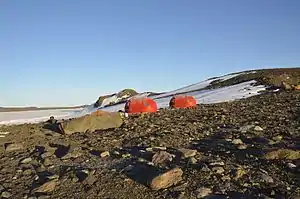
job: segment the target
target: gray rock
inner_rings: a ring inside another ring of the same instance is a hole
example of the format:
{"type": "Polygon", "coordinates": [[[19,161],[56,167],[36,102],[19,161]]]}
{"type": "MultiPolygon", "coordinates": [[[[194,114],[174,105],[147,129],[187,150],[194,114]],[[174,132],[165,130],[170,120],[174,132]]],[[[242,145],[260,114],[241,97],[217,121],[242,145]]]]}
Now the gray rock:
{"type": "Polygon", "coordinates": [[[46,158],[44,161],[44,165],[46,166],[50,166],[54,164],[53,163],[49,158],[46,158]]]}
{"type": "Polygon", "coordinates": [[[281,141],[283,138],[283,136],[279,135],[274,137],[273,136],[272,140],[277,141],[281,141]]]}
{"type": "Polygon", "coordinates": [[[211,172],[210,168],[206,165],[204,165],[201,169],[201,171],[206,172],[211,172]]]}
{"type": "Polygon", "coordinates": [[[262,173],[261,176],[262,181],[266,182],[267,183],[273,183],[274,181],[272,177],[264,173],[262,173]]]}
{"type": "Polygon", "coordinates": [[[247,149],[247,145],[243,144],[241,146],[240,144],[237,148],[240,150],[244,150],[247,149]]]}
{"type": "Polygon", "coordinates": [[[243,142],[241,139],[234,139],[233,141],[232,139],[232,144],[236,145],[240,145],[244,143],[243,142]]]}
{"type": "Polygon", "coordinates": [[[196,158],[192,157],[189,159],[189,163],[192,164],[197,164],[198,160],[196,158]]]}
{"type": "Polygon", "coordinates": [[[57,182],[54,180],[47,182],[33,190],[33,192],[38,193],[49,193],[51,192],[55,189],[57,182]]]}
{"type": "Polygon", "coordinates": [[[13,195],[9,192],[5,191],[3,193],[2,191],[1,197],[4,198],[9,198],[13,195]]]}
{"type": "Polygon", "coordinates": [[[32,160],[32,158],[30,157],[23,159],[19,162],[22,164],[27,164],[31,162],[32,160]]]}
{"type": "Polygon", "coordinates": [[[245,125],[247,126],[240,127],[239,131],[243,133],[245,133],[249,131],[255,127],[254,125],[245,125]]]}
{"type": "Polygon", "coordinates": [[[165,151],[159,151],[155,153],[152,158],[152,162],[155,164],[153,165],[162,164],[168,161],[172,161],[173,157],[172,154],[169,153],[165,151]]]}
{"type": "Polygon", "coordinates": [[[28,176],[32,174],[32,173],[31,169],[25,169],[27,170],[23,171],[23,175],[24,175],[28,176]]]}
{"type": "Polygon", "coordinates": [[[213,162],[208,165],[212,166],[223,166],[226,164],[222,161],[218,162],[213,162]]]}
{"type": "Polygon", "coordinates": [[[212,190],[210,188],[202,187],[196,190],[196,194],[198,199],[207,197],[208,196],[212,193],[212,190]]]}
{"type": "Polygon", "coordinates": [[[6,152],[19,151],[24,149],[24,145],[21,143],[6,143],[5,146],[5,150],[6,152]]]}
{"type": "Polygon", "coordinates": [[[52,196],[44,195],[42,195],[37,198],[39,199],[48,199],[52,196]]]}
{"type": "Polygon", "coordinates": [[[297,167],[298,166],[292,163],[287,163],[287,166],[291,169],[293,169],[297,167]]]}
{"type": "Polygon", "coordinates": [[[90,175],[85,179],[85,183],[89,185],[93,185],[97,180],[96,176],[92,174],[90,175]]]}
{"type": "Polygon", "coordinates": [[[41,156],[42,159],[46,159],[45,158],[53,156],[55,151],[50,151],[43,153],[41,156]]]}
{"type": "Polygon", "coordinates": [[[110,155],[109,151],[105,151],[101,153],[100,156],[100,157],[104,158],[105,157],[111,156],[110,155]]]}
{"type": "Polygon", "coordinates": [[[292,90],[292,86],[289,84],[283,81],[282,80],[281,87],[285,90],[292,90]]]}
{"type": "Polygon", "coordinates": [[[45,177],[49,180],[59,179],[58,178],[60,177],[57,175],[53,175],[45,177]]]}
{"type": "Polygon", "coordinates": [[[70,142],[66,140],[56,140],[52,142],[51,143],[50,147],[51,145],[56,146],[62,146],[68,148],[66,147],[70,147],[70,142]]]}
{"type": "Polygon", "coordinates": [[[223,167],[214,167],[213,166],[212,171],[217,174],[221,174],[225,172],[225,171],[223,167]]]}
{"type": "Polygon", "coordinates": [[[182,148],[178,150],[182,155],[184,158],[194,157],[197,153],[197,150],[188,149],[182,148]]]}
{"type": "Polygon", "coordinates": [[[72,158],[77,158],[81,156],[82,155],[81,148],[79,147],[75,147],[77,148],[72,149],[72,151],[67,154],[61,158],[63,159],[61,160],[64,160],[72,158]]]}
{"type": "Polygon", "coordinates": [[[255,126],[254,129],[256,131],[264,131],[262,130],[264,129],[259,126],[255,126]]]}

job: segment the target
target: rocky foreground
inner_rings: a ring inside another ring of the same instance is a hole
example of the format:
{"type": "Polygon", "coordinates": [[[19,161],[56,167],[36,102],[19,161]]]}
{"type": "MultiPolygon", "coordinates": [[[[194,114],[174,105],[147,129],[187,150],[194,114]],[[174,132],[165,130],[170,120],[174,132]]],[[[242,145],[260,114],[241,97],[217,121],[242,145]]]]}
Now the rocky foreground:
{"type": "Polygon", "coordinates": [[[73,198],[130,199],[179,198],[288,198],[295,199],[300,197],[300,92],[296,91],[268,93],[242,100],[232,102],[209,105],[199,105],[196,109],[176,110],[165,109],[155,114],[148,114],[126,118],[121,128],[85,133],[77,133],[70,135],[62,135],[42,128],[41,124],[0,127],[1,135],[0,141],[2,145],[0,161],[0,192],[2,198],[25,198],[29,199],[44,198],[73,198]]]}

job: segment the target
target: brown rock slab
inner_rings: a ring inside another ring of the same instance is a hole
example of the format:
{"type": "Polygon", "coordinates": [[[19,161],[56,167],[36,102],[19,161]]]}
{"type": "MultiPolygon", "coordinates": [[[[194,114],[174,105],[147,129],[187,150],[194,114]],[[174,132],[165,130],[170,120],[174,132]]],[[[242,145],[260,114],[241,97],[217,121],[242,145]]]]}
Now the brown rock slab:
{"type": "Polygon", "coordinates": [[[277,149],[279,150],[272,151],[266,154],[265,154],[264,158],[267,159],[271,160],[278,159],[282,159],[295,160],[300,159],[300,150],[283,149],[277,149]]]}
{"type": "Polygon", "coordinates": [[[105,157],[111,156],[110,155],[109,151],[105,151],[101,153],[100,156],[100,157],[104,158],[105,157]]]}
{"type": "Polygon", "coordinates": [[[55,188],[57,184],[56,180],[52,180],[52,181],[47,182],[33,190],[33,192],[38,193],[48,193],[52,192],[55,188]]]}
{"type": "Polygon", "coordinates": [[[168,171],[152,179],[151,183],[150,184],[150,188],[154,190],[157,190],[164,189],[176,184],[182,180],[182,176],[183,172],[180,168],[175,168],[173,169],[168,171]]]}
{"type": "Polygon", "coordinates": [[[63,130],[64,128],[64,133],[69,134],[71,134],[77,132],[92,132],[96,130],[100,130],[104,129],[115,128],[122,126],[123,120],[119,113],[107,113],[105,114],[97,115],[99,114],[86,115],[82,117],[73,119],[65,122],[62,124],[63,130]]]}
{"type": "Polygon", "coordinates": [[[197,154],[197,150],[188,149],[184,148],[180,148],[182,149],[179,149],[179,151],[185,159],[186,158],[187,158],[195,156],[197,154]]]}
{"type": "Polygon", "coordinates": [[[5,150],[6,152],[19,151],[24,149],[24,145],[21,143],[6,143],[5,146],[5,150]]]}

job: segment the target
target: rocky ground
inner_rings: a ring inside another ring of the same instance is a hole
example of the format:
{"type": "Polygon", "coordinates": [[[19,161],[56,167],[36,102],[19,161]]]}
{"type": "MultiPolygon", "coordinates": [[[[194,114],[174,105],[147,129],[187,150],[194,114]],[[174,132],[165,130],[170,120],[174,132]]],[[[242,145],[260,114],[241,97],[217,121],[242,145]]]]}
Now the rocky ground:
{"type": "Polygon", "coordinates": [[[2,198],[75,198],[128,199],[181,198],[288,198],[295,199],[300,197],[300,91],[286,91],[275,93],[267,93],[257,96],[232,102],[209,105],[200,105],[194,109],[176,110],[164,109],[154,114],[148,114],[126,118],[121,128],[85,133],[77,133],[70,135],[62,135],[42,128],[42,124],[37,124],[0,127],[1,135],[0,142],[3,146],[0,151],[0,192],[2,198]]]}

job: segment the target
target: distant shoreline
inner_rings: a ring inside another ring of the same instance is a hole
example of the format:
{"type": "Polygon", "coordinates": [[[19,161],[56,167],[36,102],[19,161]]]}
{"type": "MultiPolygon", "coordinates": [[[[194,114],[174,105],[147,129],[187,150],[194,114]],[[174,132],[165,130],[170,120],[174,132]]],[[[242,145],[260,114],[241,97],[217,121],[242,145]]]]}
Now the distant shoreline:
{"type": "Polygon", "coordinates": [[[10,107],[4,108],[6,107],[0,107],[0,112],[13,112],[30,111],[47,110],[51,110],[68,109],[74,109],[87,107],[84,105],[82,106],[66,107],[17,107],[19,108],[15,107],[10,107]]]}

